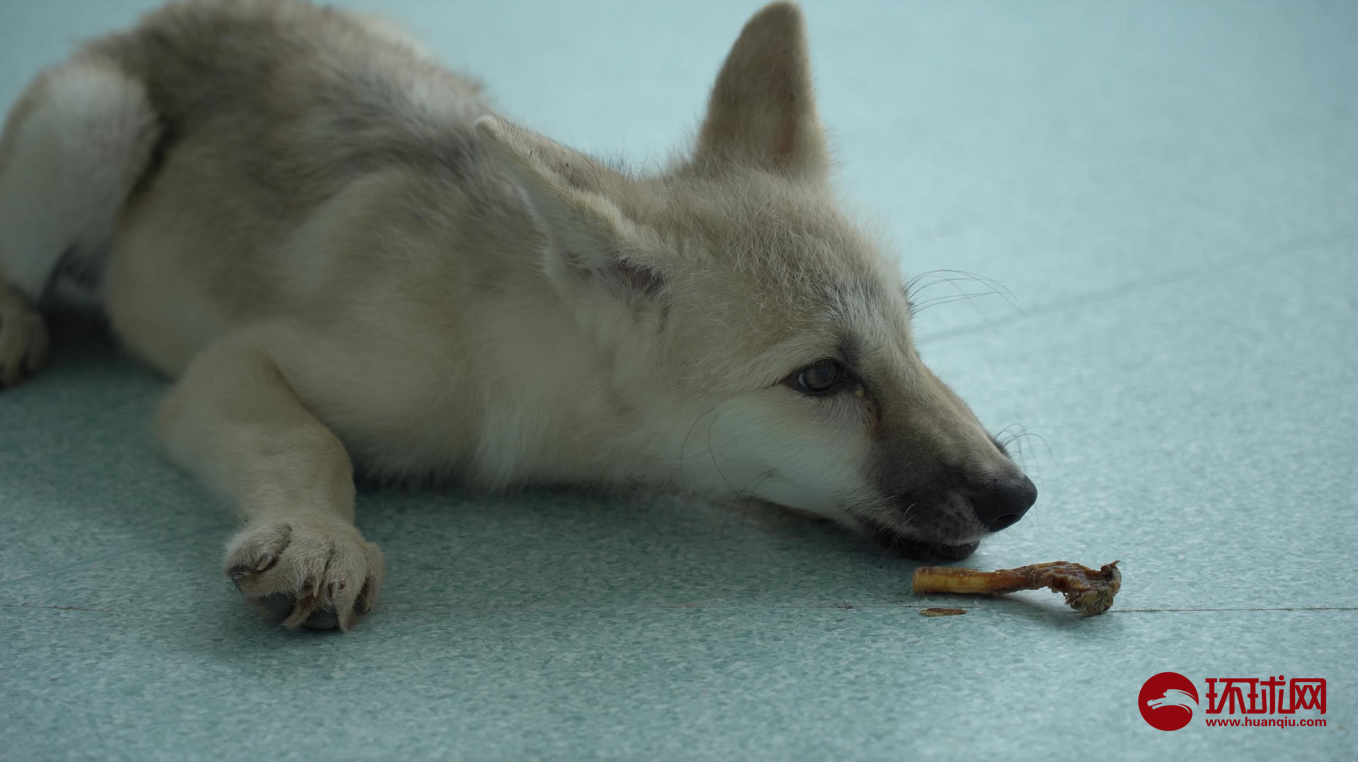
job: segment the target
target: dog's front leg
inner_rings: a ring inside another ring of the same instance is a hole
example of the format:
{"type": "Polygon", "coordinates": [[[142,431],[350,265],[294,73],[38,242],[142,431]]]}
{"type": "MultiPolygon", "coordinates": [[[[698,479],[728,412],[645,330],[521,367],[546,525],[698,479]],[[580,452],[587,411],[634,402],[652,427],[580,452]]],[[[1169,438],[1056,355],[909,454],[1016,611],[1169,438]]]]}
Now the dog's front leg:
{"type": "Polygon", "coordinates": [[[281,350],[277,340],[288,332],[261,327],[212,345],[195,359],[162,406],[157,419],[157,432],[171,457],[235,499],[248,523],[228,544],[224,570],[251,601],[287,626],[346,630],[373,606],[384,575],[384,559],[377,546],[366,541],[353,525],[355,493],[350,459],[339,439],[306,408],[275,359],[281,350]]]}

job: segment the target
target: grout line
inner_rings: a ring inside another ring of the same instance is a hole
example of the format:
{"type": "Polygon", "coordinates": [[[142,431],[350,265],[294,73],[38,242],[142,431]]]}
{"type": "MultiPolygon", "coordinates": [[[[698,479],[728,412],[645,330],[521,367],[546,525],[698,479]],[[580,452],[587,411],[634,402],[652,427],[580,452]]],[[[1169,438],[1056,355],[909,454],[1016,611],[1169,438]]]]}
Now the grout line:
{"type": "Polygon", "coordinates": [[[17,578],[0,581],[0,588],[16,584],[34,578],[59,574],[93,564],[100,563],[152,548],[165,543],[203,535],[212,532],[219,532],[231,528],[235,524],[222,524],[194,531],[186,534],[167,537],[149,544],[132,547],[118,552],[85,560],[55,568],[33,573],[17,578]]]}
{"type": "MultiPolygon", "coordinates": [[[[574,612],[606,610],[630,611],[711,610],[756,611],[807,610],[852,610],[856,609],[889,610],[896,609],[909,611],[933,608],[933,604],[846,604],[747,606],[736,605],[658,604],[647,606],[626,606],[622,607],[553,605],[541,606],[512,606],[498,605],[471,607],[452,605],[423,606],[399,604],[379,604],[373,611],[408,612],[432,612],[486,609],[523,612],[554,611],[567,611],[574,612]]],[[[1358,607],[1313,606],[1309,607],[1238,607],[1203,608],[1156,608],[1110,609],[1107,614],[1154,613],[1272,612],[1358,611],[1358,607]]],[[[45,604],[15,603],[0,603],[0,608],[12,608],[119,613],[116,609],[45,604]]],[[[1075,615],[1074,611],[1057,610],[1051,613],[1075,615]]],[[[971,604],[972,609],[981,608],[971,604]]]]}
{"type": "Polygon", "coordinates": [[[1106,613],[1165,613],[1188,612],[1236,612],[1259,611],[1358,611],[1358,607],[1346,607],[1315,606],[1311,607],[1234,607],[1212,608],[1171,608],[1162,609],[1150,608],[1128,609],[1112,609],[1106,613]]]}
{"type": "Polygon", "coordinates": [[[1233,258],[1223,263],[1189,267],[1157,276],[1061,299],[1031,308],[1018,315],[996,318],[983,325],[974,323],[924,334],[916,340],[922,345],[927,342],[944,340],[1004,326],[1039,316],[1061,312],[1137,292],[1177,283],[1205,275],[1213,274],[1251,264],[1255,264],[1279,257],[1307,252],[1352,240],[1358,240],[1358,233],[1351,228],[1343,228],[1322,238],[1281,244],[1254,255],[1233,258]]]}
{"type": "MultiPolygon", "coordinates": [[[[938,602],[915,604],[844,604],[744,606],[737,605],[671,604],[658,604],[647,606],[624,606],[618,610],[649,610],[658,611],[686,609],[690,610],[709,609],[774,611],[779,610],[821,610],[886,609],[915,610],[938,607],[938,602]]],[[[1339,607],[1318,606],[1314,607],[1275,607],[1161,608],[1112,609],[1105,613],[1157,613],[1283,611],[1336,611],[1347,612],[1358,611],[1358,607],[1339,607]]],[[[572,606],[566,605],[530,606],[484,606],[478,608],[492,608],[498,610],[549,611],[579,611],[611,608],[604,606],[572,606]]],[[[376,611],[387,610],[395,612],[421,612],[466,609],[455,605],[433,606],[397,604],[380,604],[375,607],[376,611]]],[[[971,608],[979,608],[972,602],[971,608]]]]}
{"type": "Polygon", "coordinates": [[[93,611],[109,613],[119,613],[115,610],[111,609],[53,605],[39,604],[0,604],[0,608],[17,608],[40,609],[47,609],[67,611],[93,611]]]}

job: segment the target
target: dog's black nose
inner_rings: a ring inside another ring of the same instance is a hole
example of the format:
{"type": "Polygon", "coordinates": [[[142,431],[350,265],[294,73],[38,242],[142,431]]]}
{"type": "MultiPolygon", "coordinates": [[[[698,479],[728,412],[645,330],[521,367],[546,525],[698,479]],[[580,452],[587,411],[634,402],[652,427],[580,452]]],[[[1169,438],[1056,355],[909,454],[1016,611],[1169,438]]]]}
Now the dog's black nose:
{"type": "Polygon", "coordinates": [[[1037,496],[1037,489],[1028,477],[1021,475],[992,483],[975,495],[972,501],[977,516],[990,532],[998,532],[1018,522],[1034,503],[1037,496]]]}

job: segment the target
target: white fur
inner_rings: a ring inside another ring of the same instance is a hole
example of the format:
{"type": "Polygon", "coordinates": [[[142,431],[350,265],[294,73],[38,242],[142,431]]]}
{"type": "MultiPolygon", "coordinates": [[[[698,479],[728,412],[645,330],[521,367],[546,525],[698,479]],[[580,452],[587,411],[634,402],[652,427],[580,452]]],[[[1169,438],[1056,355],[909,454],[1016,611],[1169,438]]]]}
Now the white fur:
{"type": "Polygon", "coordinates": [[[773,3],[747,23],[716,81],[695,151],[653,176],[633,176],[495,116],[474,82],[441,68],[404,35],[360,17],[287,0],[205,0],[167,6],[130,32],[93,42],[74,62],[40,78],[16,108],[0,144],[0,269],[29,299],[0,283],[0,387],[37,365],[46,336],[33,306],[68,249],[88,268],[98,265],[112,241],[98,300],[124,347],[177,380],[156,419],[168,455],[235,500],[247,524],[228,546],[225,568],[244,593],[287,624],[348,627],[372,604],[385,572],[381,554],[354,529],[354,471],[401,479],[451,479],[489,490],[544,483],[678,487],[715,499],[754,497],[819,514],[880,535],[969,552],[984,529],[967,492],[1017,472],[966,406],[924,366],[911,344],[909,310],[898,273],[872,239],[839,212],[827,176],[831,168],[813,98],[801,15],[790,3],[773,3]],[[797,385],[801,370],[827,361],[845,366],[841,382],[824,395],[797,385]],[[160,121],[169,136],[157,165],[142,176],[160,121]]]}
{"type": "Polygon", "coordinates": [[[17,127],[4,173],[0,175],[0,267],[9,281],[31,300],[37,301],[53,281],[54,271],[68,251],[75,259],[64,264],[97,272],[113,238],[116,218],[126,197],[144,167],[159,131],[142,84],[104,65],[76,63],[50,74],[38,101],[17,127]]]}

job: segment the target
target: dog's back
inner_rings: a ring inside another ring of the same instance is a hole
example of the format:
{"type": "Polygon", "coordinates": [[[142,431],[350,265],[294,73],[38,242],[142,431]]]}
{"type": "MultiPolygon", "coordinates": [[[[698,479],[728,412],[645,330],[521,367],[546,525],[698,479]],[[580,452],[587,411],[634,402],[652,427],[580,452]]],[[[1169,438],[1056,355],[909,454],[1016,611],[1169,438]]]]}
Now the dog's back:
{"type": "MultiPolygon", "coordinates": [[[[148,15],[136,29],[91,41],[70,60],[38,78],[12,113],[0,147],[0,271],[29,303],[56,299],[106,307],[115,323],[137,324],[146,292],[158,290],[143,284],[108,284],[109,276],[142,280],[174,271],[196,282],[192,299],[208,298],[217,322],[235,324],[275,312],[298,295],[286,293],[298,262],[275,263],[305,221],[359,178],[389,169],[454,192],[446,213],[457,213],[456,196],[495,182],[488,157],[474,134],[473,121],[489,111],[473,82],[435,65],[414,41],[375,20],[309,4],[268,0],[214,0],[168,6],[148,15]],[[129,252],[118,274],[105,271],[114,245],[129,252]]],[[[177,312],[186,335],[138,342],[136,325],[126,325],[133,349],[167,372],[176,373],[196,349],[228,328],[184,314],[203,312],[201,306],[177,312]],[[150,345],[169,343],[175,351],[153,350],[150,345]]]]}
{"type": "Polygon", "coordinates": [[[392,164],[463,177],[478,157],[473,121],[489,112],[474,83],[434,63],[416,43],[354,14],[308,4],[271,0],[230,0],[169,6],[152,15],[135,31],[94,42],[87,55],[107,58],[134,80],[144,83],[150,105],[164,128],[167,147],[208,135],[194,146],[197,157],[231,165],[226,174],[252,183],[249,199],[268,208],[270,218],[284,220],[305,214],[359,175],[392,164]]]}

